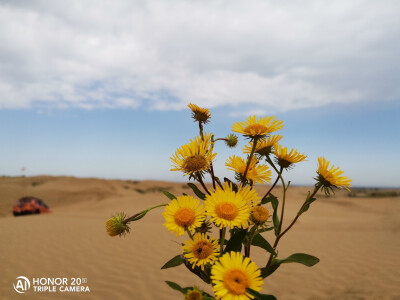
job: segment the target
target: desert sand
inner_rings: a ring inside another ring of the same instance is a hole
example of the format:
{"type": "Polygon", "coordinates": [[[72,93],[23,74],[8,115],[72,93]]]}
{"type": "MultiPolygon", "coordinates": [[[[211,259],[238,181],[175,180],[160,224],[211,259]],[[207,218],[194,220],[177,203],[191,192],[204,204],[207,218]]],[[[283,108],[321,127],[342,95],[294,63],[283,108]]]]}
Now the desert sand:
{"type": "MultiPolygon", "coordinates": [[[[168,300],[183,299],[181,294],[169,288],[163,281],[170,280],[184,286],[197,285],[209,292],[211,288],[187,270],[184,265],[172,269],[160,270],[161,265],[180,252],[179,242],[186,238],[178,239],[163,226],[162,208],[151,211],[143,220],[131,224],[131,233],[125,237],[111,237],[106,234],[104,222],[114,213],[123,211],[131,215],[150,206],[169,201],[159,190],[165,189],[174,194],[192,193],[183,183],[89,179],[39,176],[35,177],[0,177],[0,271],[0,299],[163,299],[168,300]],[[30,290],[21,295],[14,291],[13,284],[18,276],[25,276],[29,278],[55,277],[64,278],[84,278],[91,291],[86,293],[68,292],[41,293],[30,290]],[[54,212],[47,214],[13,217],[12,206],[21,196],[35,196],[44,200],[54,212]]],[[[368,193],[349,198],[347,192],[341,191],[329,199],[322,195],[302,217],[281,241],[278,248],[281,259],[295,252],[312,254],[322,260],[315,266],[310,268],[297,264],[286,264],[264,280],[263,293],[272,294],[281,299],[400,299],[400,198],[396,196],[381,197],[368,193]]],[[[292,220],[310,187],[294,187],[289,190],[284,227],[292,220]]],[[[268,258],[263,250],[252,247],[252,258],[261,268],[268,258]]],[[[273,244],[273,233],[269,232],[263,235],[273,244]]],[[[280,188],[274,193],[280,197],[280,188]]],[[[266,188],[257,187],[260,192],[266,188]]]]}

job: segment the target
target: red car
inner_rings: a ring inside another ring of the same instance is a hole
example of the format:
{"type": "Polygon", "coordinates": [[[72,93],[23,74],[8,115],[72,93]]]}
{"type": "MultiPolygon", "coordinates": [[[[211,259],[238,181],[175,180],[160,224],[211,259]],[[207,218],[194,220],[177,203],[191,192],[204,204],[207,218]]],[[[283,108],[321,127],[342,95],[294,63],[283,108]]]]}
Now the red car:
{"type": "Polygon", "coordinates": [[[23,197],[15,204],[13,208],[13,212],[14,216],[17,216],[29,214],[33,214],[46,213],[51,212],[50,208],[45,204],[42,200],[35,197],[23,197]]]}

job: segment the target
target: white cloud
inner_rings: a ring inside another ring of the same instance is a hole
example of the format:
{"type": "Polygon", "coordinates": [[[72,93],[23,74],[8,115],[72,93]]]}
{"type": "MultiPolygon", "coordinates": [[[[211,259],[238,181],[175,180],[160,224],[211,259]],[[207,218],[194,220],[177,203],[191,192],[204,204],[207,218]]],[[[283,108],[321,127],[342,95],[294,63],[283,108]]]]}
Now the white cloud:
{"type": "Polygon", "coordinates": [[[65,107],[97,108],[142,107],[161,110],[180,109],[189,101],[210,107],[225,105],[241,106],[245,103],[252,103],[256,108],[279,111],[324,105],[338,102],[400,100],[400,17],[400,2],[395,1],[275,1],[35,1],[0,1],[0,108],[65,107]]]}

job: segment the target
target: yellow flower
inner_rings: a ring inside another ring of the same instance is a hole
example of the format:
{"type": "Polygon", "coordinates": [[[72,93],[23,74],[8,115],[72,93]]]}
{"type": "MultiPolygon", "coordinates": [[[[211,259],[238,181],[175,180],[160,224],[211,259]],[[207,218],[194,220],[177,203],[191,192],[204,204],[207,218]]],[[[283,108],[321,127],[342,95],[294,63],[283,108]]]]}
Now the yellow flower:
{"type": "Polygon", "coordinates": [[[127,217],[125,213],[118,213],[110,218],[106,223],[106,230],[108,234],[109,235],[113,237],[113,236],[122,235],[126,235],[126,233],[129,233],[130,229],[128,225],[124,222],[125,218],[127,217]]]}
{"type": "MultiPolygon", "coordinates": [[[[271,136],[267,139],[264,138],[258,141],[256,146],[255,153],[265,156],[269,155],[272,151],[272,149],[273,145],[277,143],[278,141],[282,139],[283,135],[275,135],[271,136]]],[[[253,146],[253,142],[251,141],[248,146],[246,145],[243,150],[243,154],[244,153],[250,154],[253,146]]]]}
{"type": "Polygon", "coordinates": [[[279,120],[274,116],[268,117],[261,117],[257,120],[256,116],[251,116],[243,122],[235,122],[232,127],[232,131],[237,132],[249,137],[254,138],[260,138],[273,132],[279,130],[283,127],[283,122],[279,120]]]}
{"type": "Polygon", "coordinates": [[[211,239],[207,238],[207,234],[197,233],[193,236],[193,240],[189,240],[185,242],[185,243],[182,247],[184,255],[192,265],[192,269],[196,266],[200,266],[203,271],[204,269],[204,265],[208,263],[212,264],[217,259],[219,254],[218,249],[218,240],[214,239],[212,236],[211,239]]]}
{"type": "Polygon", "coordinates": [[[258,225],[262,225],[268,220],[269,216],[269,211],[265,207],[259,206],[254,206],[250,213],[250,219],[254,224],[258,225]]]}
{"type": "MultiPolygon", "coordinates": [[[[266,165],[259,165],[257,158],[253,157],[250,164],[248,171],[246,175],[246,179],[254,182],[255,183],[259,183],[263,184],[271,181],[271,172],[266,165]]],[[[231,170],[235,171],[239,176],[239,180],[243,178],[246,167],[247,162],[243,158],[233,155],[227,161],[225,165],[231,170]]]]}
{"type": "Polygon", "coordinates": [[[215,158],[216,154],[212,152],[212,145],[211,140],[212,134],[204,133],[204,141],[198,136],[188,144],[186,144],[179,148],[171,158],[174,168],[170,171],[183,171],[187,175],[191,175],[196,172],[202,172],[209,169],[210,165],[215,158]]]}
{"type": "Polygon", "coordinates": [[[211,117],[211,114],[208,109],[199,107],[195,104],[189,103],[188,106],[192,111],[192,118],[196,121],[204,123],[204,124],[208,122],[211,117]]]}
{"type": "Polygon", "coordinates": [[[332,190],[333,187],[340,188],[342,187],[350,191],[348,187],[351,187],[351,182],[352,180],[345,176],[340,176],[345,172],[339,170],[339,167],[335,168],[333,165],[329,168],[330,162],[323,157],[318,157],[318,168],[317,172],[319,176],[318,175],[317,181],[321,184],[325,191],[325,192],[329,193],[329,190],[332,190]]]}
{"type": "Polygon", "coordinates": [[[192,289],[188,290],[185,296],[185,300],[203,300],[203,293],[199,288],[195,287],[192,289]]]}
{"type": "Polygon", "coordinates": [[[244,300],[253,299],[254,297],[245,290],[248,288],[258,292],[262,289],[263,281],[261,277],[261,273],[256,264],[247,257],[243,257],[242,253],[236,252],[231,252],[223,255],[218,262],[215,263],[211,271],[211,277],[213,285],[213,289],[217,299],[228,300],[244,300]]]}
{"type": "Polygon", "coordinates": [[[205,204],[206,214],[210,216],[213,223],[220,228],[230,226],[231,228],[236,227],[248,227],[248,221],[250,209],[250,206],[245,198],[240,194],[233,191],[231,185],[224,185],[224,189],[217,187],[216,190],[209,195],[206,196],[205,204]]]}
{"type": "Polygon", "coordinates": [[[274,152],[273,152],[276,157],[276,160],[279,166],[283,168],[289,168],[292,164],[300,162],[306,159],[308,155],[300,154],[297,149],[292,149],[288,154],[288,150],[286,146],[284,149],[281,145],[276,144],[275,146],[274,144],[274,152]]]}
{"type": "MultiPolygon", "coordinates": [[[[245,200],[247,204],[251,207],[258,205],[261,201],[261,198],[258,197],[258,193],[253,189],[249,186],[244,186],[246,187],[241,186],[238,191],[237,193],[245,200]]],[[[224,189],[228,189],[225,186],[229,185],[227,184],[229,183],[225,182],[224,187],[224,189]]]]}
{"type": "Polygon", "coordinates": [[[176,232],[177,236],[184,234],[185,229],[192,231],[194,231],[196,227],[200,227],[205,218],[203,205],[200,205],[200,201],[190,196],[185,195],[176,198],[169,203],[165,208],[163,215],[166,221],[163,225],[171,232],[176,232]]]}

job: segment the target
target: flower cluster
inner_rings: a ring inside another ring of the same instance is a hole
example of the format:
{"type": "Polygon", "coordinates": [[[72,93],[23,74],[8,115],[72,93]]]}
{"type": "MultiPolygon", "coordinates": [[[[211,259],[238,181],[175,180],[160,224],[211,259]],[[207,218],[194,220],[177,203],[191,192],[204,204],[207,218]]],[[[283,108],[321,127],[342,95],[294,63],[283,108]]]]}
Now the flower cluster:
{"type": "Polygon", "coordinates": [[[229,148],[236,147],[239,138],[231,133],[225,138],[217,138],[212,134],[203,131],[203,126],[210,122],[211,114],[208,109],[189,103],[194,121],[199,124],[199,135],[177,149],[171,158],[173,171],[179,171],[199,184],[187,183],[193,191],[193,196],[187,195],[177,196],[163,192],[171,201],[148,209],[128,218],[122,213],[113,216],[106,224],[107,231],[110,236],[123,235],[129,231],[128,223],[141,219],[149,211],[157,207],[164,206],[163,216],[165,220],[164,226],[177,236],[187,235],[188,239],[181,245],[180,253],[165,264],[162,269],[173,267],[183,264],[206,283],[211,284],[214,296],[197,287],[189,287],[183,288],[171,281],[167,281],[168,285],[182,293],[186,299],[234,299],[238,300],[257,299],[275,299],[272,295],[260,294],[264,280],[276,270],[284,262],[297,262],[311,266],[319,262],[319,258],[299,252],[286,258],[278,257],[278,243],[316,199],[318,191],[332,192],[336,188],[350,188],[351,180],[343,176],[343,172],[333,166],[323,157],[318,158],[316,182],[314,190],[310,191],[296,216],[286,228],[282,228],[287,191],[289,186],[284,179],[283,172],[292,169],[295,164],[305,161],[308,156],[295,149],[289,149],[279,144],[283,136],[274,133],[283,128],[283,122],[274,116],[257,118],[253,115],[244,121],[233,124],[232,130],[250,141],[243,149],[243,156],[231,155],[225,163],[227,169],[234,172],[234,181],[225,178],[223,183],[214,173],[213,164],[217,154],[214,150],[218,141],[224,141],[229,148]],[[260,247],[266,251],[269,258],[263,267],[258,267],[250,258],[251,246],[260,247]],[[271,183],[274,171],[276,179],[266,190],[265,194],[259,195],[254,188],[255,184],[265,185],[271,183]],[[271,192],[280,180],[283,190],[281,200],[271,192]],[[275,233],[275,240],[271,244],[262,236],[263,232],[271,230],[275,233]],[[219,237],[214,237],[213,232],[218,232],[219,237]],[[204,183],[209,176],[210,184],[204,183]]]}

